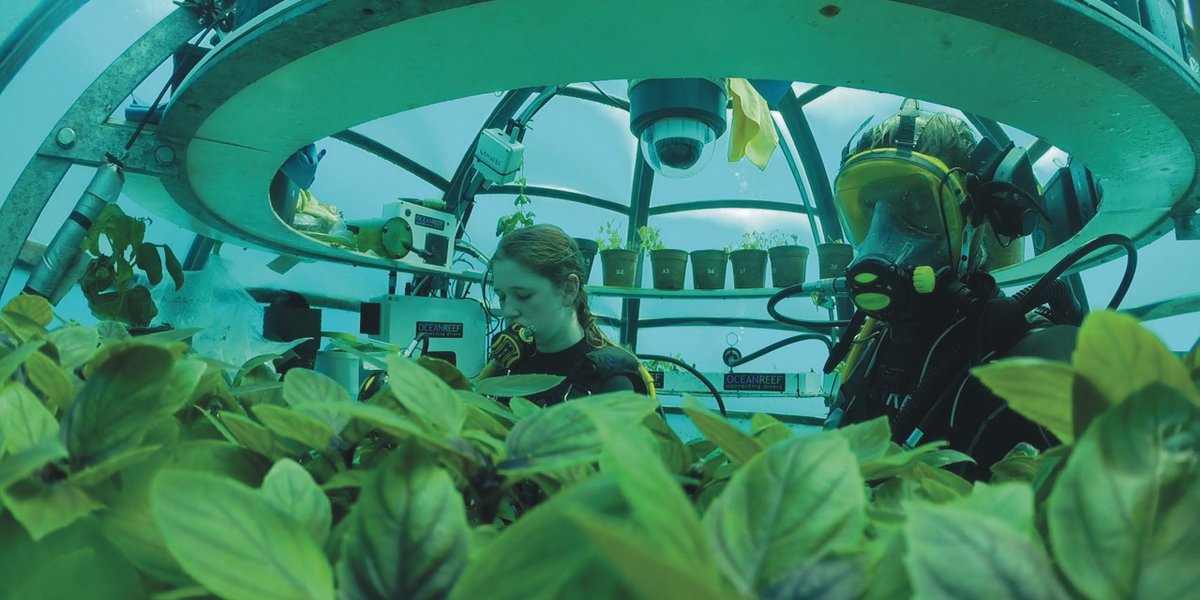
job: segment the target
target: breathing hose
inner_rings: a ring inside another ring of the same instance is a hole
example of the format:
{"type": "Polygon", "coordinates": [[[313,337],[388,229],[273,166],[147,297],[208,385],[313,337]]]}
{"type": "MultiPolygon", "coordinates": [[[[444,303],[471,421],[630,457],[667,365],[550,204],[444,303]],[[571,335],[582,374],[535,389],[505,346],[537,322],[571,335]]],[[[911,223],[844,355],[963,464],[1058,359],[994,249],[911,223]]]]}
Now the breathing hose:
{"type": "Polygon", "coordinates": [[[832,353],[832,343],[828,336],[822,334],[808,333],[804,333],[781,340],[771,344],[745,356],[741,356],[739,352],[734,348],[729,348],[723,356],[723,360],[726,365],[730,367],[735,367],[758,358],[771,352],[794,343],[811,340],[817,340],[823,342],[832,353]]]}
{"type": "Polygon", "coordinates": [[[713,395],[722,416],[727,418],[728,414],[722,397],[714,385],[700,372],[681,360],[668,356],[648,354],[638,354],[638,358],[645,360],[652,360],[670,363],[680,367],[694,376],[704,384],[713,395]]]}
{"type": "Polygon", "coordinates": [[[819,293],[834,294],[845,293],[845,277],[838,278],[798,284],[783,288],[769,299],[767,305],[767,312],[772,318],[781,323],[813,329],[828,330],[849,325],[850,320],[816,321],[790,318],[779,313],[775,306],[782,300],[806,293],[819,293]]]}

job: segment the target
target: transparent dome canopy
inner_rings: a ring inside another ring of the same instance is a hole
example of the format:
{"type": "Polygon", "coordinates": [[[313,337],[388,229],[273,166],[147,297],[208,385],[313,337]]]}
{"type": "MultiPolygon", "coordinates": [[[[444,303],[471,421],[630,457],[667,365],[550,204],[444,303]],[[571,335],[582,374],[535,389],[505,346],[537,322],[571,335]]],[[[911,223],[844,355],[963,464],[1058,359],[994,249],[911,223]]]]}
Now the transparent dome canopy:
{"type": "MultiPolygon", "coordinates": [[[[699,121],[680,117],[664,118],[635,138],[629,131],[628,80],[617,79],[484,93],[478,89],[348,127],[360,137],[327,132],[314,143],[326,153],[308,193],[351,219],[379,218],[383,205],[401,198],[444,199],[463,215],[463,238],[486,256],[495,250],[497,221],[517,210],[514,202],[524,193],[535,222],[557,224],[576,238],[595,239],[609,221],[634,243],[638,226],[658,227],[666,247],[689,251],[736,247],[747,233],[793,235],[810,250],[805,267],[810,279],[820,273],[815,245],[840,237],[835,219],[824,213],[843,147],[867,117],[876,125],[898,110],[902,96],[832,84],[875,85],[865,81],[794,82],[782,98],[769,100],[771,121],[781,140],[764,168],[726,160],[734,134],[732,125],[720,136],[699,121]],[[482,128],[503,126],[529,111],[521,182],[471,189],[470,149],[482,128]],[[551,88],[559,88],[544,101],[539,98],[551,88]]],[[[0,188],[12,191],[24,165],[45,141],[76,97],[135,40],[175,9],[169,2],[139,2],[134,10],[121,0],[93,0],[82,5],[33,55],[0,96],[0,118],[9,135],[0,169],[0,188]]],[[[749,350],[781,340],[792,332],[772,327],[761,298],[643,300],[634,314],[625,298],[596,295],[596,304],[612,326],[640,316],[637,350],[662,354],[683,353],[706,371],[724,370],[720,357],[726,335],[736,330],[749,350]]],[[[233,277],[243,288],[259,290],[297,289],[313,296],[339,299],[341,308],[326,310],[331,323],[342,329],[355,330],[358,315],[345,307],[389,291],[388,270],[354,262],[300,257],[290,270],[268,266],[288,251],[226,237],[217,251],[233,277]]],[[[1181,267],[1175,259],[1182,244],[1167,236],[1141,249],[1138,278],[1123,306],[1136,307],[1196,294],[1200,275],[1193,263],[1181,267]]],[[[923,110],[947,112],[970,123],[972,133],[1029,148],[1038,182],[1045,187],[1073,159],[1070,154],[1034,134],[976,113],[922,100],[923,110]]],[[[204,228],[176,206],[167,212],[130,179],[120,203],[127,213],[150,218],[146,239],[171,245],[183,260],[204,228]]],[[[52,239],[87,183],[90,167],[74,166],[33,227],[31,241],[46,244],[52,239]]],[[[124,128],[137,125],[123,113],[128,105],[151,100],[172,74],[171,60],[159,64],[110,117],[124,128]]],[[[1105,304],[1121,274],[1123,265],[1118,261],[1085,270],[1080,276],[1095,309],[1105,304]]],[[[820,367],[826,351],[801,344],[750,365],[801,371],[820,367]]],[[[1149,322],[1176,350],[1190,346],[1197,330],[1193,315],[1183,315],[1149,322]]],[[[283,120],[300,128],[309,120],[285,114],[287,105],[262,102],[263,111],[245,123],[264,126],[283,120]]],[[[829,318],[829,311],[798,299],[782,303],[781,310],[810,318],[829,318]]],[[[90,317],[81,296],[72,291],[58,309],[82,321],[90,317]]],[[[479,272],[487,266],[480,258],[460,254],[453,269],[479,272]]],[[[5,299],[17,294],[29,273],[19,267],[3,290],[5,299]]],[[[402,293],[411,275],[401,270],[396,292],[402,293]]],[[[647,263],[641,271],[643,288],[653,286],[647,263]]],[[[345,95],[362,101],[366,88],[345,95]]],[[[1027,238],[1026,258],[1038,255],[1027,238]]],[[[746,75],[755,76],[756,65],[745,65],[746,75]]],[[[591,283],[600,283],[599,262],[591,283]]]]}

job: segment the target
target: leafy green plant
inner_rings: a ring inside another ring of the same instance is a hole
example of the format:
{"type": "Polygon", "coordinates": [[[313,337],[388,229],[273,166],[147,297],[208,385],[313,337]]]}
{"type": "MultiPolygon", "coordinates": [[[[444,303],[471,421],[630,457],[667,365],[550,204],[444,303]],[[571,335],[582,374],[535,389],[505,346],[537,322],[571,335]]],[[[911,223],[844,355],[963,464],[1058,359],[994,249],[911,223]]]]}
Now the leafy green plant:
{"type": "Polygon", "coordinates": [[[496,236],[501,237],[519,229],[533,225],[535,215],[529,208],[532,202],[525,192],[526,179],[523,175],[514,181],[519,187],[519,192],[514,201],[514,213],[502,216],[497,220],[496,236]]]}
{"type": "Polygon", "coordinates": [[[664,249],[665,247],[661,240],[661,232],[659,228],[646,225],[638,228],[639,249],[647,253],[655,250],[664,249]]]}
{"type": "Polygon", "coordinates": [[[769,235],[758,231],[744,232],[741,241],[730,246],[726,246],[724,249],[727,254],[735,250],[766,250],[771,244],[769,235]]]}
{"type": "Polygon", "coordinates": [[[599,231],[600,237],[596,239],[599,251],[615,249],[624,249],[626,245],[625,239],[615,220],[602,224],[599,231]]]}
{"type": "Polygon", "coordinates": [[[777,229],[771,231],[766,237],[766,247],[775,247],[793,245],[800,245],[800,238],[799,234],[793,233],[788,234],[777,229]]]}
{"type": "Polygon", "coordinates": [[[1200,504],[1200,360],[1195,349],[1181,361],[1129,318],[1103,312],[1087,317],[1072,364],[1012,359],[978,368],[977,374],[1018,409],[1071,441],[1043,453],[1021,445],[993,467],[993,482],[970,484],[942,467],[970,459],[936,441],[907,451],[892,443],[886,418],[798,437],[771,416],[755,415],[747,432],[689,400],[683,409],[706,438],[682,443],[642,395],[600,394],[543,409],[518,397],[557,384],[562,378],[530,375],[482,380],[476,390],[449,364],[389,357],[387,387],[361,403],[320,373],[293,368],[281,382],[269,375],[269,355],[235,368],[197,356],[182,341],[187,331],[123,340],[74,324],[47,331],[54,315],[44,299],[20,296],[0,314],[0,597],[69,597],[86,588],[121,598],[330,598],[339,597],[526,599],[532,597],[745,598],[1068,597],[1187,597],[1200,581],[1200,522],[1194,508],[1200,504]],[[482,393],[514,398],[505,406],[482,393]]]}
{"type": "Polygon", "coordinates": [[[138,219],[128,216],[115,204],[110,203],[103,208],[88,231],[83,243],[84,249],[92,256],[80,281],[80,285],[94,316],[103,319],[110,319],[136,326],[147,326],[157,313],[149,288],[135,281],[134,267],[145,273],[151,286],[157,285],[162,279],[164,263],[177,291],[185,283],[182,266],[168,245],[143,242],[147,219],[138,219]],[[164,257],[158,256],[161,248],[164,257]]]}

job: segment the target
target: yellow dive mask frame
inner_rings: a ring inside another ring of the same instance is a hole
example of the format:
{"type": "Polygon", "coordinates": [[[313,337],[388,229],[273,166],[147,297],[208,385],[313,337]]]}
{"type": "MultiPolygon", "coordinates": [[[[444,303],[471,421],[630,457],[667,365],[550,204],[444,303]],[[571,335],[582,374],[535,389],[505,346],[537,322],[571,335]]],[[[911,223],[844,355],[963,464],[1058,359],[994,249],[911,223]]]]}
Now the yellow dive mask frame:
{"type": "Polygon", "coordinates": [[[949,168],[938,158],[913,151],[894,148],[881,148],[861,152],[850,157],[845,161],[835,181],[835,203],[849,242],[857,247],[864,241],[878,202],[891,202],[894,213],[903,215],[908,225],[926,232],[947,235],[952,258],[956,259],[962,245],[964,223],[961,209],[968,196],[963,173],[949,168]]]}

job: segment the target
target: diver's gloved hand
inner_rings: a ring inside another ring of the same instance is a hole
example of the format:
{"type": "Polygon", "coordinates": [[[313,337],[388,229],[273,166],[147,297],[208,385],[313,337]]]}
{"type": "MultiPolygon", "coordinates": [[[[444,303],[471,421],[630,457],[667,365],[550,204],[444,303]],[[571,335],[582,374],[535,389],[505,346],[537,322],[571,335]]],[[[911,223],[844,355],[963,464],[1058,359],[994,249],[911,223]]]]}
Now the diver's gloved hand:
{"type": "Polygon", "coordinates": [[[510,369],[520,358],[532,355],[535,349],[533,333],[530,329],[515,324],[493,337],[490,349],[492,362],[504,369],[510,369]]]}

